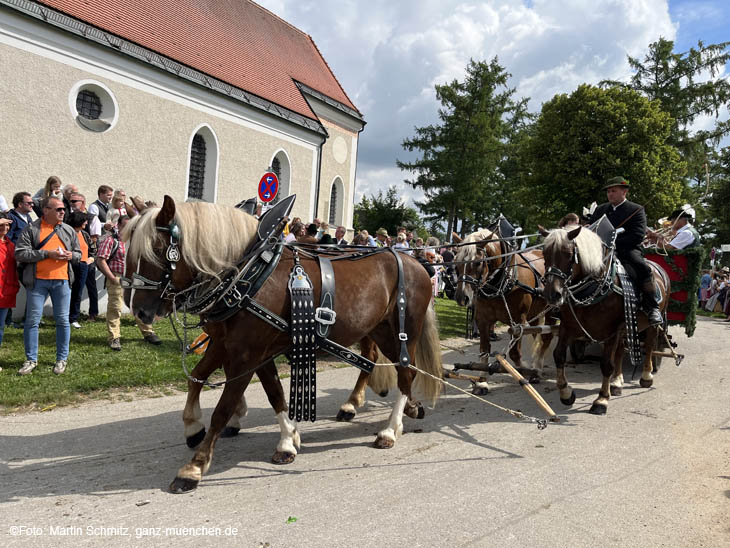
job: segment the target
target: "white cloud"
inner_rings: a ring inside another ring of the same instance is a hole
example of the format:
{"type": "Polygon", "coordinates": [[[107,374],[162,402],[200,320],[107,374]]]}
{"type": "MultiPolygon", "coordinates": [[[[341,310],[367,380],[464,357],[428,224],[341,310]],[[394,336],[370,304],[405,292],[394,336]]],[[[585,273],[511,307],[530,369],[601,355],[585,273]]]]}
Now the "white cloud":
{"type": "Polygon", "coordinates": [[[665,0],[539,0],[524,2],[519,0],[467,1],[445,0],[260,0],[261,4],[312,36],[347,93],[364,115],[368,124],[361,135],[357,176],[358,200],[363,191],[369,194],[394,183],[410,199],[415,194],[401,181],[407,176],[395,168],[395,158],[409,158],[400,145],[403,139],[413,135],[413,127],[434,123],[437,112],[434,85],[462,78],[469,59],[488,60],[494,57],[513,75],[510,85],[516,87],[519,95],[531,97],[530,108],[535,111],[556,93],[571,93],[581,82],[595,83],[604,79],[628,79],[629,73],[626,55],[641,57],[649,44],[662,36],[672,40],[677,32],[665,0]]]}

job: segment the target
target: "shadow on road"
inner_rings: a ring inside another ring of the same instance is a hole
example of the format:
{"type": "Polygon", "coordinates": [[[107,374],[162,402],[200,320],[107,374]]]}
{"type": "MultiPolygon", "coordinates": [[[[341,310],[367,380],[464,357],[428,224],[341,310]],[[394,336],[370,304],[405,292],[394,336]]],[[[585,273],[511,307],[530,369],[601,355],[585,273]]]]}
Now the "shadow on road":
{"type": "MultiPolygon", "coordinates": [[[[54,497],[77,493],[97,496],[101,499],[108,495],[153,488],[166,489],[179,467],[190,459],[192,452],[183,442],[181,410],[158,415],[114,421],[88,427],[74,428],[48,434],[25,436],[0,436],[1,459],[0,464],[0,503],[26,498],[54,497]]],[[[420,458],[409,458],[399,462],[373,463],[347,463],[345,455],[336,466],[318,468],[315,455],[371,445],[377,432],[386,425],[395,394],[381,400],[368,391],[369,400],[352,423],[338,423],[332,419],[351,391],[348,387],[323,390],[318,395],[319,421],[302,425],[302,449],[296,463],[287,467],[276,467],[268,462],[280,437],[273,412],[270,408],[251,408],[238,437],[218,441],[211,471],[204,481],[209,484],[225,484],[243,480],[264,479],[272,476],[305,474],[310,472],[337,471],[366,467],[403,467],[428,465],[430,461],[420,458]],[[235,476],[219,479],[210,476],[233,470],[235,476]],[[302,461],[312,468],[302,470],[302,461]]],[[[519,459],[523,457],[472,433],[474,424],[512,422],[515,428],[536,428],[535,424],[520,420],[452,389],[448,389],[434,409],[427,409],[425,420],[404,419],[404,436],[416,436],[421,432],[438,433],[448,440],[457,440],[484,449],[484,456],[450,461],[456,464],[462,460],[519,459]]],[[[545,367],[548,378],[536,387],[562,419],[559,424],[550,424],[550,428],[571,426],[571,416],[586,412],[600,385],[600,371],[594,363],[568,368],[569,380],[589,387],[575,389],[578,402],[569,410],[559,402],[553,367],[545,367]]],[[[501,406],[522,411],[528,415],[544,418],[544,414],[522,389],[504,374],[491,377],[493,388],[485,399],[501,406]]],[[[627,383],[623,397],[639,394],[644,390],[627,383]]],[[[404,443],[397,443],[387,454],[398,455],[404,443]]],[[[203,410],[205,423],[209,420],[212,407],[203,410]]],[[[43,415],[35,415],[33,421],[43,421],[43,415]]],[[[261,390],[259,384],[248,390],[261,390]]],[[[373,448],[374,455],[382,453],[373,448]]]]}

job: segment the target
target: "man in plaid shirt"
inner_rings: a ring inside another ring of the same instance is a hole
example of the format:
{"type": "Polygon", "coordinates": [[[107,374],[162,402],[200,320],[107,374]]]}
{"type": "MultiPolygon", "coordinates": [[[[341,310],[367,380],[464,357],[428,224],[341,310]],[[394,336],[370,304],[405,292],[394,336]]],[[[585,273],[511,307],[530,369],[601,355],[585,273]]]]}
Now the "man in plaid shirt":
{"type": "MultiPolygon", "coordinates": [[[[124,305],[123,294],[119,278],[124,274],[124,265],[126,252],[125,243],[115,234],[103,239],[99,245],[96,260],[99,269],[106,278],[106,287],[108,295],[107,312],[107,324],[109,345],[111,349],[117,351],[121,350],[120,335],[121,337],[120,324],[121,312],[124,305]]],[[[154,332],[151,325],[145,324],[135,317],[138,326],[143,335],[146,342],[156,345],[160,345],[162,341],[154,332]]],[[[129,220],[128,216],[124,216],[119,219],[118,230],[121,231],[129,220]]]]}

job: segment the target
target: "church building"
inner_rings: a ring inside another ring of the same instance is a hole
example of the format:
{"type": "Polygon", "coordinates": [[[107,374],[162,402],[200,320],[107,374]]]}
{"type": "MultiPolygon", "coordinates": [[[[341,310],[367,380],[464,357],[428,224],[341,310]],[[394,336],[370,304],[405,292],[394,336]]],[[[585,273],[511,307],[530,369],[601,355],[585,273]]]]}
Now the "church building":
{"type": "Polygon", "coordinates": [[[366,124],[309,35],[249,0],[0,0],[0,117],[2,121],[1,192],[9,201],[14,193],[23,190],[35,193],[51,174],[78,186],[91,204],[102,183],[160,203],[165,193],[177,200],[198,200],[233,205],[257,194],[259,181],[266,170],[276,171],[280,181],[278,198],[296,193],[297,199],[292,215],[307,221],[317,218],[352,229],[358,137],[366,124]]]}

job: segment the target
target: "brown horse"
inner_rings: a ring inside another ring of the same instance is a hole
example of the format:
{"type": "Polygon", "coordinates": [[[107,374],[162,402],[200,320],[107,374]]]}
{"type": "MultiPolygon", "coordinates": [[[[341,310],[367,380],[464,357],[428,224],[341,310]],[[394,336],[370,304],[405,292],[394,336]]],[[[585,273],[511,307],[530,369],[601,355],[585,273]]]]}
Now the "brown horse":
{"type": "MultiPolygon", "coordinates": [[[[172,295],[202,281],[209,281],[214,285],[220,274],[234,267],[254,239],[257,220],[235,208],[205,203],[176,203],[166,195],[162,208],[149,210],[131,220],[123,235],[129,243],[126,275],[132,286],[125,290],[125,300],[137,317],[148,322],[172,312],[172,295]],[[179,249],[171,239],[171,235],[179,241],[179,249]]],[[[210,465],[215,442],[231,418],[245,413],[243,394],[255,370],[259,375],[282,428],[282,438],[275,454],[281,462],[291,462],[296,454],[299,436],[295,422],[290,420],[272,358],[290,347],[290,336],[243,309],[227,320],[207,323],[213,348],[209,347],[198,373],[216,364],[223,366],[228,381],[212,415],[210,427],[190,462],[181,468],[170,487],[174,493],[195,489],[210,465]]],[[[353,260],[332,261],[336,285],[335,310],[338,321],[331,327],[329,339],[347,348],[367,336],[392,363],[399,362],[401,344],[399,338],[398,268],[394,254],[386,250],[353,260]]],[[[401,255],[407,303],[405,313],[405,337],[414,366],[438,377],[441,372],[439,340],[434,311],[430,308],[431,283],[422,266],[409,256],[401,255]]],[[[295,261],[293,248],[285,247],[279,264],[255,295],[255,302],[282,318],[290,318],[291,306],[287,285],[295,261]]],[[[375,446],[381,448],[391,448],[403,429],[402,416],[406,407],[418,409],[417,416],[423,416],[422,406],[412,398],[412,387],[416,371],[398,366],[398,387],[400,391],[387,425],[376,437],[375,446]]],[[[318,261],[308,254],[300,253],[300,262],[313,284],[315,302],[319,302],[321,286],[318,261]]],[[[419,375],[421,390],[427,399],[434,401],[440,392],[440,384],[430,376],[419,375]]],[[[199,407],[197,416],[194,408],[190,420],[199,420],[199,407]]]]}
{"type": "MultiPolygon", "coordinates": [[[[485,229],[471,234],[464,239],[454,259],[458,274],[458,282],[454,300],[463,307],[470,301],[474,302],[474,316],[480,332],[480,354],[483,362],[487,362],[491,351],[490,335],[497,321],[507,324],[535,325],[556,323],[554,319],[539,315],[547,308],[547,302],[533,291],[539,287],[539,279],[544,273],[544,263],[541,251],[517,252],[508,257],[504,257],[508,248],[493,231],[485,229]]],[[[509,355],[519,372],[538,379],[544,367],[544,357],[552,339],[552,334],[543,334],[535,338],[533,352],[537,355],[535,368],[524,368],[522,363],[521,339],[509,349],[509,355]]]]}
{"type": "MultiPolygon", "coordinates": [[[[540,232],[545,237],[544,254],[546,270],[545,279],[545,298],[552,304],[561,306],[561,320],[558,343],[553,353],[557,372],[557,385],[560,391],[561,402],[569,406],[575,402],[575,395],[565,376],[566,350],[573,340],[587,338],[604,343],[601,364],[603,379],[600,391],[589,412],[600,415],[607,413],[607,405],[611,395],[619,395],[623,381],[622,368],[624,348],[622,342],[625,329],[624,298],[611,290],[605,297],[595,303],[578,306],[571,291],[571,284],[576,284],[589,277],[599,281],[611,275],[611,264],[604,264],[604,247],[599,237],[590,230],[579,227],[571,230],[556,229],[549,232],[541,227],[540,232]]],[[[653,383],[652,368],[652,352],[655,348],[658,330],[658,326],[649,326],[644,313],[638,315],[638,331],[646,330],[645,355],[640,383],[641,387],[650,387],[653,383]]],[[[660,310],[665,313],[669,292],[669,280],[665,272],[655,263],[649,262],[652,267],[654,280],[661,292],[660,310]]],[[[618,277],[612,281],[618,286],[618,277]]]]}

